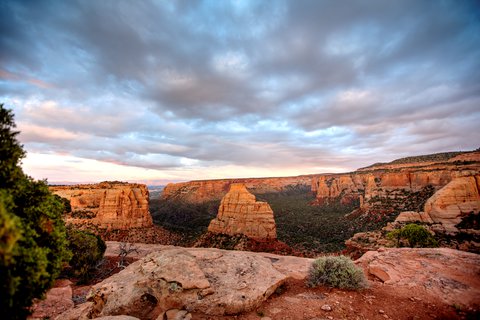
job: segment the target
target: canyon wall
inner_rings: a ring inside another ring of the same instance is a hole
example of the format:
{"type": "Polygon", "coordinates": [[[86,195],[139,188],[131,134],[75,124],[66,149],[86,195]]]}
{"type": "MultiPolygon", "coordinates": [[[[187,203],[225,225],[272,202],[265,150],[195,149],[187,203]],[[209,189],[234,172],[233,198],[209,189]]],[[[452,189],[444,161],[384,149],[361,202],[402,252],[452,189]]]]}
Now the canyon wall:
{"type": "Polygon", "coordinates": [[[366,212],[422,211],[426,200],[431,197],[434,193],[456,178],[471,176],[480,173],[480,152],[475,152],[464,155],[463,154],[441,163],[424,162],[413,164],[397,164],[391,165],[385,164],[369,167],[369,170],[362,169],[352,173],[313,176],[311,189],[316,195],[316,202],[320,204],[339,201],[344,204],[358,201],[360,209],[366,212]]]}
{"type": "Polygon", "coordinates": [[[243,234],[250,238],[259,240],[268,239],[276,239],[276,227],[273,212],[268,203],[257,201],[254,195],[247,190],[244,184],[232,184],[228,193],[223,198],[219,207],[217,217],[211,221],[207,231],[214,233],[232,235],[243,234]]]}
{"type": "Polygon", "coordinates": [[[196,203],[199,203],[212,200],[220,200],[228,192],[231,184],[239,183],[243,184],[251,191],[255,193],[266,193],[282,191],[289,187],[299,187],[308,188],[310,187],[313,175],[302,175],[304,176],[269,178],[255,178],[235,179],[201,180],[178,183],[170,183],[164,188],[162,197],[166,200],[179,200],[196,203]]]}
{"type": "Polygon", "coordinates": [[[456,225],[462,221],[462,218],[472,213],[476,214],[480,214],[480,175],[475,176],[461,177],[450,182],[431,197],[426,203],[424,209],[425,215],[429,216],[434,223],[440,223],[449,231],[456,231],[456,225]]]}
{"type": "Polygon", "coordinates": [[[322,174],[298,176],[294,177],[208,180],[169,184],[164,188],[163,199],[170,200],[179,200],[197,203],[212,200],[219,200],[226,194],[232,183],[243,183],[253,193],[257,194],[283,191],[289,188],[304,188],[314,193],[316,197],[315,203],[319,205],[337,202],[344,204],[358,204],[359,208],[365,212],[377,212],[382,213],[406,211],[422,211],[425,201],[437,191],[455,178],[475,175],[480,172],[480,151],[475,152],[451,153],[405,158],[388,163],[376,164],[350,173],[338,174],[322,174]]]}
{"type": "Polygon", "coordinates": [[[72,212],[66,216],[66,220],[67,224],[75,224],[80,225],[89,224],[104,229],[111,229],[126,230],[131,228],[148,227],[153,226],[152,219],[149,210],[149,194],[146,185],[115,182],[103,182],[98,184],[91,184],[67,186],[51,186],[50,190],[55,194],[70,201],[72,212]]]}

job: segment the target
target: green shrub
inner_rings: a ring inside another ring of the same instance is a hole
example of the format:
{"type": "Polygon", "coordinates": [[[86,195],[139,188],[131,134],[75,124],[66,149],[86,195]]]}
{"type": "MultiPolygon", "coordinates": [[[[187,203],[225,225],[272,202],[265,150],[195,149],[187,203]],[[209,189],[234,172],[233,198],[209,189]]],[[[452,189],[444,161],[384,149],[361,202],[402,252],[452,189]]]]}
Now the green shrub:
{"type": "Polygon", "coordinates": [[[397,239],[397,246],[402,246],[403,244],[402,240],[407,241],[407,246],[412,247],[438,247],[438,242],[434,238],[430,232],[422,226],[416,224],[410,223],[400,229],[393,230],[386,235],[390,239],[397,239]]]}
{"type": "Polygon", "coordinates": [[[351,259],[345,256],[325,256],[317,259],[312,263],[307,280],[307,285],[311,287],[322,286],[334,287],[344,289],[358,290],[367,287],[367,282],[363,270],[355,265],[351,259]]]}
{"type": "Polygon", "coordinates": [[[91,270],[102,260],[106,248],[106,244],[99,236],[83,231],[75,229],[72,226],[67,229],[67,238],[69,242],[69,248],[72,252],[73,256],[70,262],[71,271],[73,275],[79,277],[80,281],[85,281],[89,280],[91,270]]]}
{"type": "Polygon", "coordinates": [[[67,248],[64,223],[62,219],[63,206],[61,202],[52,195],[44,181],[36,181],[24,174],[19,162],[26,155],[16,138],[17,133],[11,129],[15,127],[12,111],[5,109],[0,103],[0,257],[0,307],[2,319],[25,319],[34,298],[40,298],[51,286],[70,257],[70,253],[67,248]]]}

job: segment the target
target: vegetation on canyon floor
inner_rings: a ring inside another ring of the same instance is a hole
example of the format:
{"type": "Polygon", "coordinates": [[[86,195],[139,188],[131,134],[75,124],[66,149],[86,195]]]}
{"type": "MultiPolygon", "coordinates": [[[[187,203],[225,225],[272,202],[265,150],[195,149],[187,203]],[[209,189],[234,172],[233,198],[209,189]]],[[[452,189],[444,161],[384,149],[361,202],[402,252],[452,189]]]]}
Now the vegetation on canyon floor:
{"type": "MultiPolygon", "coordinates": [[[[393,221],[398,212],[377,214],[372,213],[367,215],[360,214],[346,216],[359,206],[357,201],[350,204],[343,204],[336,202],[320,205],[312,205],[315,199],[308,186],[291,186],[280,192],[263,194],[255,194],[258,201],[264,201],[268,202],[274,213],[277,229],[278,239],[290,246],[298,252],[302,252],[307,255],[324,252],[338,252],[345,248],[344,242],[358,232],[376,230],[385,226],[387,222],[393,221]]],[[[210,221],[216,217],[220,201],[211,201],[197,204],[171,200],[155,199],[150,201],[150,211],[155,223],[169,230],[180,234],[183,240],[181,245],[192,245],[206,232],[210,221]]]]}

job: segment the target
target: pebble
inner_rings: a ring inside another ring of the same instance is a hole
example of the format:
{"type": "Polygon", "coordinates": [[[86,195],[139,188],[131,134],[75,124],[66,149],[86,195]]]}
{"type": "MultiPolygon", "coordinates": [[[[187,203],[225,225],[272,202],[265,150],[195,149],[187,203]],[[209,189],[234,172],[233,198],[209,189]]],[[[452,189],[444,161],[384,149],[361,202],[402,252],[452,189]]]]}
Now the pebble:
{"type": "Polygon", "coordinates": [[[330,305],[324,304],[326,305],[322,305],[321,310],[328,311],[332,311],[332,307],[330,305]]]}
{"type": "Polygon", "coordinates": [[[283,310],[279,308],[274,308],[270,310],[270,313],[275,314],[281,313],[283,310]]]}
{"type": "Polygon", "coordinates": [[[331,320],[335,319],[331,316],[327,316],[327,319],[331,320]]]}
{"type": "Polygon", "coordinates": [[[381,314],[384,314],[385,312],[385,311],[380,309],[378,312],[381,314]]]}

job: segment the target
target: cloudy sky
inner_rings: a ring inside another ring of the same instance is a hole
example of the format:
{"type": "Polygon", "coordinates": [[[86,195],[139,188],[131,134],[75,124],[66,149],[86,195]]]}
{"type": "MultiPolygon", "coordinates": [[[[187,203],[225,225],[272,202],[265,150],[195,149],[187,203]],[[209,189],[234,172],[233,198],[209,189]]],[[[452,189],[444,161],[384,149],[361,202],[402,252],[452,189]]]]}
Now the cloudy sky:
{"type": "Polygon", "coordinates": [[[0,101],[15,112],[21,141],[29,154],[23,162],[24,170],[35,178],[48,178],[49,182],[120,180],[160,183],[209,178],[275,176],[348,171],[377,162],[405,156],[455,150],[471,150],[480,147],[480,6],[478,1],[401,0],[339,1],[219,1],[93,1],[3,1],[0,6],[0,101]]]}

